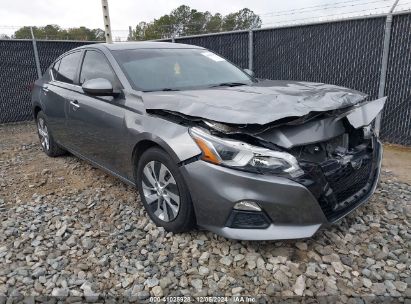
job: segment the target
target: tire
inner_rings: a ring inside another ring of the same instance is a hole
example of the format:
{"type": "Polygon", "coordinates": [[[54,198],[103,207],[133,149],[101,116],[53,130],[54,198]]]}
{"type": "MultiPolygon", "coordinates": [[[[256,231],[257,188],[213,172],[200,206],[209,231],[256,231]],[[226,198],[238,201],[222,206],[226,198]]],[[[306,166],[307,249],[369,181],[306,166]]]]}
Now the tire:
{"type": "Polygon", "coordinates": [[[175,232],[175,233],[188,231],[194,228],[195,224],[195,215],[194,210],[189,192],[185,182],[178,168],[164,150],[155,147],[149,149],[143,153],[138,162],[136,175],[137,185],[141,200],[152,221],[158,226],[164,227],[168,231],[175,232]]]}
{"type": "Polygon", "coordinates": [[[65,150],[58,146],[53,137],[47,123],[47,119],[45,115],[41,110],[37,115],[36,118],[36,123],[38,135],[39,136],[40,142],[42,149],[48,156],[52,157],[56,157],[65,154],[66,152],[65,150]]]}

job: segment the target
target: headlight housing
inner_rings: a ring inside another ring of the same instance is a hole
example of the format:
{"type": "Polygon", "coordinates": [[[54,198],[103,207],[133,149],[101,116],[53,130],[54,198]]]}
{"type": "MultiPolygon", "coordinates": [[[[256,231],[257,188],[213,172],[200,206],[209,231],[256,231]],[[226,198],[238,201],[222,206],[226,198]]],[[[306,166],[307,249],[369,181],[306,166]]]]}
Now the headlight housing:
{"type": "Polygon", "coordinates": [[[303,174],[295,157],[290,154],[285,152],[275,151],[265,148],[255,146],[239,141],[231,139],[225,139],[212,135],[201,129],[194,127],[189,130],[190,134],[197,144],[202,152],[202,160],[215,164],[242,170],[260,173],[269,172],[275,174],[281,174],[288,175],[292,177],[297,177],[303,174]]]}

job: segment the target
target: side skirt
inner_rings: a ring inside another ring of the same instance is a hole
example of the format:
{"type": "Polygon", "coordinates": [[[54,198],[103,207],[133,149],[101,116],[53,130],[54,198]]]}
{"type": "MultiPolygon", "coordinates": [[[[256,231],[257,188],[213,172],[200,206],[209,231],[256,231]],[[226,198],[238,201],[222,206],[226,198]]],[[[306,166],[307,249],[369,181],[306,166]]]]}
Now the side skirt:
{"type": "Polygon", "coordinates": [[[132,181],[125,177],[109,169],[102,165],[101,165],[94,161],[75,151],[59,143],[61,147],[77,157],[87,162],[93,166],[104,171],[112,176],[117,178],[121,180],[123,182],[129,185],[129,186],[136,187],[136,184],[132,181]]]}

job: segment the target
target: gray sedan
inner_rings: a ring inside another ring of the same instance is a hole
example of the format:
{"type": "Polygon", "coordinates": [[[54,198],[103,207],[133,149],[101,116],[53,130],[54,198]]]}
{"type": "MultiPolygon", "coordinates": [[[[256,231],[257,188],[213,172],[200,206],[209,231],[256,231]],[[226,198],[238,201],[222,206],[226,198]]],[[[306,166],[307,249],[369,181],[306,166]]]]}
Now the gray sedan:
{"type": "Polygon", "coordinates": [[[36,81],[32,95],[33,111],[42,148],[47,155],[54,157],[69,152],[112,174],[128,184],[137,187],[142,202],[149,216],[155,224],[173,232],[184,232],[199,226],[229,238],[249,240],[289,239],[310,237],[319,229],[342,218],[368,200],[374,191],[379,177],[382,149],[372,127],[372,122],[384,106],[385,98],[369,101],[366,94],[346,88],[319,83],[256,79],[251,71],[241,69],[222,57],[204,48],[184,44],[153,42],[95,44],[73,49],[56,59],[41,78],[36,81]]]}

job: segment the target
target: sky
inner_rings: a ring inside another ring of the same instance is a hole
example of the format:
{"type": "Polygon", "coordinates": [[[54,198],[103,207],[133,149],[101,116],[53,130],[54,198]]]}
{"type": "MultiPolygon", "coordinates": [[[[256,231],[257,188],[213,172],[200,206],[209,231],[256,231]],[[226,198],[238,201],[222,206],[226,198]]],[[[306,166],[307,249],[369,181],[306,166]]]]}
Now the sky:
{"type": "MultiPolygon", "coordinates": [[[[150,21],[170,12],[174,8],[184,4],[201,11],[207,11],[224,14],[234,12],[246,7],[259,14],[263,22],[263,27],[279,26],[285,24],[302,23],[355,16],[384,13],[388,11],[394,0],[295,0],[291,1],[277,0],[155,0],[148,1],[133,0],[109,0],[109,5],[113,36],[123,38],[127,36],[129,26],[133,27],[141,21],[150,21]]],[[[43,26],[49,24],[56,24],[64,28],[83,26],[91,28],[103,28],[103,22],[101,4],[101,0],[71,0],[67,1],[61,0],[0,0],[0,32],[10,35],[21,26],[43,26]]],[[[400,0],[396,11],[403,10],[411,10],[411,0],[400,0]]]]}

